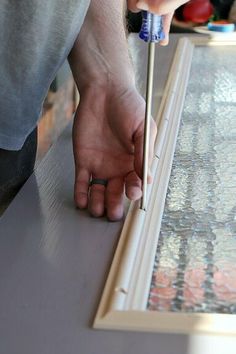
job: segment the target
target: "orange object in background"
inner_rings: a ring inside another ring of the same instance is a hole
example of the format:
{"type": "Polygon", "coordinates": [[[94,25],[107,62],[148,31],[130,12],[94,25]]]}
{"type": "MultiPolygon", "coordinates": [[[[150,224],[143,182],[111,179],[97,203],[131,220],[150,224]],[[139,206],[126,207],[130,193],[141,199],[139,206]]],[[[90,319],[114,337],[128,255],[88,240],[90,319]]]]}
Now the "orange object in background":
{"type": "Polygon", "coordinates": [[[182,14],[184,21],[189,22],[197,23],[198,24],[202,24],[208,21],[211,16],[212,16],[214,12],[214,8],[210,1],[208,0],[190,0],[188,3],[183,6],[183,12],[182,14]]]}

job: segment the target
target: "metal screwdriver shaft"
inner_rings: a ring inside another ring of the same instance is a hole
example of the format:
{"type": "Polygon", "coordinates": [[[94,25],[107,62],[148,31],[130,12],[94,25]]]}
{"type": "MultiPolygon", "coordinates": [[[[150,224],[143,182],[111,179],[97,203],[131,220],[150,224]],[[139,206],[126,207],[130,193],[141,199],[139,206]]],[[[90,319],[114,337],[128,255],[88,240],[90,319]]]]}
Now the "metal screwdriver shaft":
{"type": "Polygon", "coordinates": [[[148,60],[147,71],[146,94],[146,100],[145,121],[144,134],[143,157],[143,170],[142,168],[143,185],[141,203],[141,209],[146,210],[147,205],[147,185],[149,165],[149,155],[150,133],[150,129],[151,115],[152,103],[153,81],[154,66],[155,56],[155,42],[149,42],[148,47],[148,60]]]}
{"type": "Polygon", "coordinates": [[[155,52],[155,43],[157,43],[164,38],[163,28],[162,23],[162,17],[145,11],[143,11],[142,16],[143,17],[142,26],[139,36],[140,38],[149,43],[148,46],[148,59],[147,72],[146,95],[146,102],[145,119],[144,134],[143,157],[143,168],[142,173],[143,183],[142,188],[141,209],[146,211],[147,207],[147,187],[149,164],[149,155],[150,133],[151,113],[152,103],[153,81],[154,70],[155,52]]]}

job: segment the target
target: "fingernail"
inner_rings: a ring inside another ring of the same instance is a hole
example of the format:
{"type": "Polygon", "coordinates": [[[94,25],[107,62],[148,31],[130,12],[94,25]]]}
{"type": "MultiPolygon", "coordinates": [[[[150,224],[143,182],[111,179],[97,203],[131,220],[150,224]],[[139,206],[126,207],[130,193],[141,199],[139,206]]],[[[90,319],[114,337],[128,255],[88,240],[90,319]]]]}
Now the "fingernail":
{"type": "Polygon", "coordinates": [[[169,41],[169,35],[167,34],[165,34],[165,37],[162,41],[161,40],[159,44],[163,46],[164,46],[168,45],[169,41]]]}
{"type": "Polygon", "coordinates": [[[137,8],[141,10],[148,11],[149,11],[149,7],[148,4],[147,4],[143,1],[138,1],[136,5],[137,8]]]}
{"type": "Polygon", "coordinates": [[[131,200],[136,200],[140,199],[142,195],[142,191],[141,191],[140,187],[134,187],[134,186],[128,190],[127,193],[127,197],[131,200]]]}

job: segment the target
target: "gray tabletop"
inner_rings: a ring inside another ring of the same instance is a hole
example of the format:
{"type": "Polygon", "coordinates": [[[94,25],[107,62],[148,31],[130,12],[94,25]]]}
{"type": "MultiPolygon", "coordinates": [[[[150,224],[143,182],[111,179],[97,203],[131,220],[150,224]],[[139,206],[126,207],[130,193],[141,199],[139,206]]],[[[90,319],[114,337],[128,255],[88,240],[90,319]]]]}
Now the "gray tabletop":
{"type": "MultiPolygon", "coordinates": [[[[93,330],[91,327],[113,256],[123,222],[112,223],[104,219],[90,218],[86,211],[77,211],[73,205],[73,184],[74,172],[71,139],[71,126],[68,127],[22,189],[0,220],[0,354],[128,354],[173,354],[222,353],[222,345],[226,354],[233,352],[234,338],[224,338],[177,335],[93,330]]],[[[157,53],[155,87],[155,112],[162,93],[177,40],[177,36],[172,36],[169,48],[159,48],[157,53]]],[[[144,92],[146,52],[145,45],[133,35],[130,42],[137,72],[137,78],[141,91],[144,92]]]]}

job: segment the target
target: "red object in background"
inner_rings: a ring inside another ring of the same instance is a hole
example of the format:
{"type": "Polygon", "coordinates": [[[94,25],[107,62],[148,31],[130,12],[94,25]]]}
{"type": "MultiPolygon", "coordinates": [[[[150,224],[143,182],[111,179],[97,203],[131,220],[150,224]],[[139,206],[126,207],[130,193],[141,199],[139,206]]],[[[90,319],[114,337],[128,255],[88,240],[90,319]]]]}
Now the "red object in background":
{"type": "Polygon", "coordinates": [[[192,22],[200,24],[207,22],[209,19],[213,14],[214,10],[213,6],[210,2],[209,0],[190,0],[188,3],[183,6],[183,17],[184,21],[188,22],[192,22]]]}

